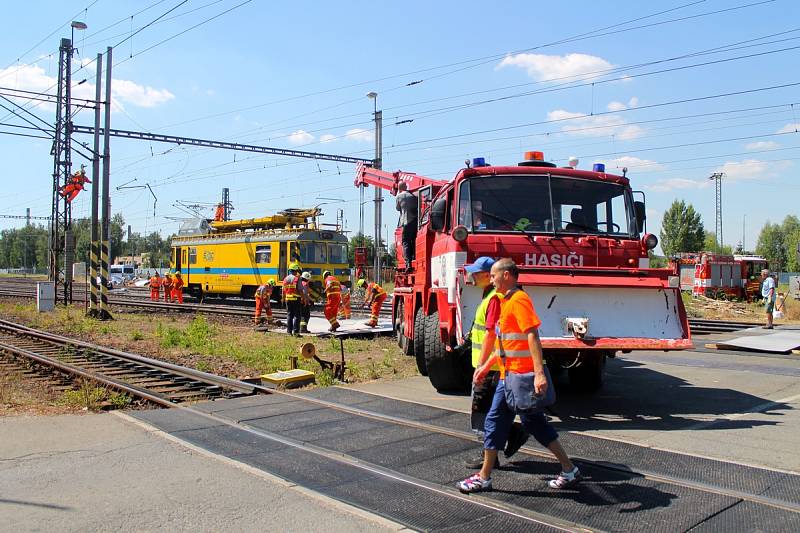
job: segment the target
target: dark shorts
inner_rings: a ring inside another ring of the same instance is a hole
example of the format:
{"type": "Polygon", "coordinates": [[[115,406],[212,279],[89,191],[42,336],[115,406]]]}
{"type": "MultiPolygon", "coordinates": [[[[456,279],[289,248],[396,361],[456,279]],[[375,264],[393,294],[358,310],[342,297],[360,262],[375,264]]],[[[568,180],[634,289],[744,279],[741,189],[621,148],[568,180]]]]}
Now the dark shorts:
{"type": "Polygon", "coordinates": [[[500,374],[498,371],[490,371],[480,385],[473,385],[471,412],[471,428],[480,435],[483,435],[485,419],[491,407],[496,389],[499,382],[500,374]]]}
{"type": "Polygon", "coordinates": [[[775,300],[773,299],[767,299],[765,305],[765,312],[768,313],[773,313],[775,304],[775,300]]]}
{"type": "MultiPolygon", "coordinates": [[[[500,381],[496,389],[491,409],[485,420],[484,449],[502,450],[505,446],[514,420],[515,414],[508,406],[505,399],[504,381],[500,381]]],[[[558,438],[558,434],[542,412],[519,412],[523,428],[539,442],[545,448],[558,438]]]]}

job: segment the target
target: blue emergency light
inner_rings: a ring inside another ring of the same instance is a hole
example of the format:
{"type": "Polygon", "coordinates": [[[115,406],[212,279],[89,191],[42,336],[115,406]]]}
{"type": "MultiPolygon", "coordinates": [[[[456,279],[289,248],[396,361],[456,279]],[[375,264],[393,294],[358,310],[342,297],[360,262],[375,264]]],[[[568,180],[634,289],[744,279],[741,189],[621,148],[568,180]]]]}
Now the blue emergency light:
{"type": "Polygon", "coordinates": [[[473,168],[482,167],[488,166],[485,161],[485,157],[475,157],[477,158],[473,158],[472,163],[473,168]]]}
{"type": "Polygon", "coordinates": [[[601,163],[597,163],[593,164],[593,171],[596,172],[601,173],[605,173],[605,164],[601,163]]]}

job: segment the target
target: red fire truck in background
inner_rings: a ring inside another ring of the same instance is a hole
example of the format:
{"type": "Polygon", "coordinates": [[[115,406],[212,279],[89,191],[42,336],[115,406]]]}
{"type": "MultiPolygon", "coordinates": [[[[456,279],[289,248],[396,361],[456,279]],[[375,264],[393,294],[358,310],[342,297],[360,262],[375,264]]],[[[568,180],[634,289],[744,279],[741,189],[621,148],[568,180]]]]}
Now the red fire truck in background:
{"type": "MultiPolygon", "coordinates": [[[[387,172],[362,165],[357,170],[355,186],[372,185],[397,193],[397,185],[403,180],[419,201],[416,255],[410,270],[397,245],[398,268],[392,302],[395,334],[405,354],[414,355],[419,369],[439,391],[461,391],[469,389],[471,377],[469,334],[482,292],[468,281],[463,268],[480,256],[511,257],[520,267],[519,285],[531,296],[542,324],[539,330],[545,357],[553,370],[568,369],[570,384],[589,391],[601,386],[606,358],[634,350],[678,350],[692,347],[676,269],[649,269],[648,252],[657,246],[657,237],[645,232],[645,202],[636,200],[626,177],[606,173],[602,164],[590,171],[558,167],[545,161],[542,152],[528,152],[524,162],[514,166],[489,166],[479,157],[458,172],[452,181],[437,180],[406,172],[387,172]]],[[[397,228],[395,243],[401,242],[401,228],[397,228]]]]}
{"type": "Polygon", "coordinates": [[[714,298],[725,298],[751,301],[760,297],[760,273],[762,269],[768,268],[768,262],[764,257],[747,255],[728,255],[705,252],[682,253],[672,259],[672,263],[679,269],[682,290],[691,291],[693,296],[704,296],[714,298]]]}

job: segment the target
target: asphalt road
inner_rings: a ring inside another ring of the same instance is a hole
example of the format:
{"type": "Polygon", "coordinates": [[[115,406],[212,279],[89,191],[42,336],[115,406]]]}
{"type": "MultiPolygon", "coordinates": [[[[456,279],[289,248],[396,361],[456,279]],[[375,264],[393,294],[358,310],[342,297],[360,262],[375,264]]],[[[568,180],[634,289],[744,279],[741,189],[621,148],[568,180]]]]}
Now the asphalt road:
{"type": "MultiPolygon", "coordinates": [[[[695,337],[696,346],[700,351],[630,353],[608,361],[605,384],[602,390],[592,395],[575,394],[566,386],[558,388],[556,427],[561,431],[571,431],[712,458],[800,473],[800,356],[705,350],[703,344],[743,335],[739,332],[735,334],[695,337]]],[[[437,394],[425,377],[415,377],[408,380],[367,383],[353,386],[360,390],[394,398],[468,412],[470,401],[468,397],[437,394]]]]}
{"type": "Polygon", "coordinates": [[[401,527],[257,471],[195,450],[118,416],[107,414],[89,414],[80,416],[0,418],[0,514],[0,531],[276,531],[330,531],[353,532],[396,531],[401,527]]]}

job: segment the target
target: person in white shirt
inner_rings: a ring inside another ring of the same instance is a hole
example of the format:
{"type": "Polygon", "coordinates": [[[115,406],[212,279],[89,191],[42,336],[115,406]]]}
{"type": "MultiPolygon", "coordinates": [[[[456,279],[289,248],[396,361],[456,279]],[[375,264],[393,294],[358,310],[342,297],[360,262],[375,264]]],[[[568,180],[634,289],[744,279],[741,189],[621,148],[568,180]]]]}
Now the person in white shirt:
{"type": "Polygon", "coordinates": [[[761,285],[762,296],[765,300],[765,309],[767,317],[767,324],[762,328],[767,329],[773,329],[773,314],[776,297],[776,286],[775,279],[769,275],[769,270],[764,268],[761,272],[762,286],[761,285]]]}

